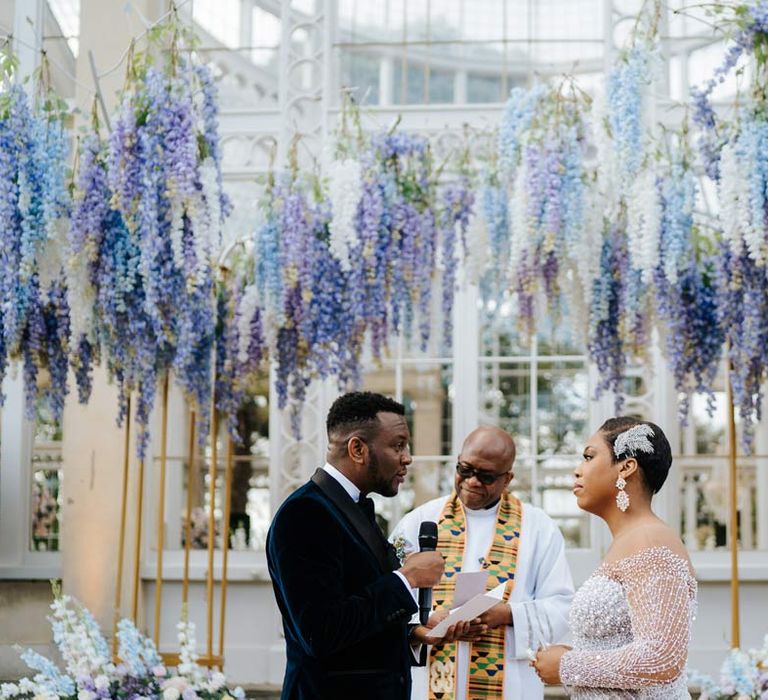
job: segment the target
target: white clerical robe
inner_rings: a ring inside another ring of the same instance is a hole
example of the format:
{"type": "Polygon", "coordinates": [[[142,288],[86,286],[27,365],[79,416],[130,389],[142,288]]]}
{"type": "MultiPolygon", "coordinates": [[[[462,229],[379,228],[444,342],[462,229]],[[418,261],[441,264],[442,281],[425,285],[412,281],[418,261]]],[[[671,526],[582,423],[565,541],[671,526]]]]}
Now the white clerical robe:
{"type": "MultiPolygon", "coordinates": [[[[563,537],[553,520],[537,507],[523,503],[522,526],[515,575],[515,584],[509,602],[512,611],[513,625],[507,626],[505,637],[504,700],[536,700],[543,697],[543,685],[532,668],[528,667],[527,648],[537,649],[541,646],[566,641],[568,633],[567,616],[574,591],[571,573],[565,557],[563,537]]],[[[467,526],[462,572],[479,571],[493,539],[498,507],[485,510],[471,510],[466,508],[467,526]]],[[[425,521],[437,522],[447,498],[441,497],[426,503],[404,516],[389,538],[394,542],[399,535],[405,539],[407,552],[418,551],[418,535],[421,523],[425,521]]],[[[456,700],[466,700],[470,643],[460,642],[458,646],[456,700]]],[[[424,700],[428,697],[427,668],[412,667],[412,700],[424,700]]]]}

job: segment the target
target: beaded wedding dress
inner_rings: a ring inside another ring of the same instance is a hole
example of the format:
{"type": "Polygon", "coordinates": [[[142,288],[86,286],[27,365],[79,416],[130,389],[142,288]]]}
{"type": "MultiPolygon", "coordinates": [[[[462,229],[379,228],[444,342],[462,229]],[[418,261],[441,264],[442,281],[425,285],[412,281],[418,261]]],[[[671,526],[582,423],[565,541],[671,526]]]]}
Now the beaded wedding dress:
{"type": "Polygon", "coordinates": [[[639,698],[644,699],[677,700],[689,699],[685,669],[691,624],[695,613],[697,584],[686,561],[666,547],[653,547],[616,562],[602,564],[579,589],[573,600],[570,615],[573,649],[562,656],[560,670],[561,680],[572,698],[579,700],[639,698]]]}

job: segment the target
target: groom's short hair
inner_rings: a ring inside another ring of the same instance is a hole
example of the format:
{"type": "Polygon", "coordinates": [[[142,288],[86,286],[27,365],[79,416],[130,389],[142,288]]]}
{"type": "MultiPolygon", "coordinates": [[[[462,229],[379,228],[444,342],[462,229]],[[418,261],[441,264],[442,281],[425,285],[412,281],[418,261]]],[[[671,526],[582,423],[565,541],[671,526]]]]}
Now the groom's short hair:
{"type": "Polygon", "coordinates": [[[333,436],[343,433],[348,434],[355,431],[365,440],[373,439],[377,435],[379,425],[378,414],[384,412],[405,415],[405,407],[400,403],[379,393],[371,392],[350,392],[336,399],[329,410],[326,422],[326,426],[329,439],[333,436]]]}

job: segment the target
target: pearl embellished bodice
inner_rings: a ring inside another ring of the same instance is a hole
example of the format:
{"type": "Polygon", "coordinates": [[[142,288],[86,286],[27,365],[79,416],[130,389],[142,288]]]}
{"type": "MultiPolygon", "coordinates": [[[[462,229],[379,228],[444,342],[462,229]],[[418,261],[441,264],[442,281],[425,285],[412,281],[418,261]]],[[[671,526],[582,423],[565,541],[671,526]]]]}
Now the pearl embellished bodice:
{"type": "Polygon", "coordinates": [[[563,655],[560,668],[561,678],[571,697],[578,700],[607,699],[640,699],[686,700],[690,698],[684,671],[691,624],[695,611],[697,586],[686,561],[666,547],[653,547],[616,562],[602,564],[576,593],[571,607],[570,620],[574,649],[563,655]]]}

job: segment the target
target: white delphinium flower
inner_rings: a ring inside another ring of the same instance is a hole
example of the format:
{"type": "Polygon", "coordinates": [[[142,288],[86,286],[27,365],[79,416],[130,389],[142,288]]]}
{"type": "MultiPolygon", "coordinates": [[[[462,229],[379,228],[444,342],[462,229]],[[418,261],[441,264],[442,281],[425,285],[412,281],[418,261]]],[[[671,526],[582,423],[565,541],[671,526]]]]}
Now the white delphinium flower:
{"type": "Polygon", "coordinates": [[[2,683],[0,686],[0,700],[6,700],[12,698],[14,698],[20,694],[21,690],[17,684],[13,683],[2,683]]]}
{"type": "Polygon", "coordinates": [[[661,205],[656,182],[656,175],[652,168],[646,168],[635,180],[628,203],[627,222],[628,248],[630,263],[632,268],[641,272],[643,281],[647,284],[652,281],[654,270],[658,263],[659,254],[660,228],[662,216],[661,205]]]}
{"type": "Polygon", "coordinates": [[[188,620],[188,612],[184,610],[181,621],[177,625],[179,648],[179,658],[178,673],[190,681],[194,686],[198,686],[204,677],[203,669],[197,663],[198,656],[196,650],[195,628],[194,624],[188,620]]]}
{"type": "Polygon", "coordinates": [[[728,142],[722,147],[720,165],[720,179],[718,188],[720,211],[720,217],[723,235],[734,254],[739,255],[742,249],[742,228],[746,222],[744,217],[748,217],[748,200],[742,200],[746,181],[739,171],[739,162],[733,142],[728,142]]]}
{"type": "Polygon", "coordinates": [[[93,327],[93,308],[96,296],[95,289],[89,280],[87,251],[81,251],[75,255],[71,255],[68,260],[67,271],[67,301],[70,311],[70,336],[77,343],[82,336],[90,337],[93,327]]]}
{"type": "Polygon", "coordinates": [[[328,172],[328,190],[332,211],[332,217],[329,224],[331,252],[340,263],[342,270],[346,271],[350,269],[349,254],[357,240],[356,221],[356,215],[362,192],[362,169],[359,161],[352,159],[331,162],[328,172]]]}
{"type": "Polygon", "coordinates": [[[201,689],[210,693],[214,693],[225,687],[226,683],[226,677],[219,671],[213,671],[210,675],[203,683],[201,689]]]}
{"type": "Polygon", "coordinates": [[[22,678],[19,682],[19,689],[21,693],[37,693],[36,687],[37,688],[36,684],[28,678],[22,678]]]}
{"type": "Polygon", "coordinates": [[[596,190],[599,194],[600,207],[610,219],[617,213],[621,192],[619,186],[620,178],[619,165],[613,139],[609,134],[605,98],[602,93],[598,93],[594,98],[591,111],[593,140],[596,151],[596,190]]]}
{"type": "Polygon", "coordinates": [[[510,215],[509,228],[510,226],[509,278],[514,281],[521,258],[530,248],[536,244],[535,237],[535,230],[529,212],[529,200],[527,184],[529,175],[527,166],[524,159],[517,169],[513,186],[513,190],[508,209],[510,215]]]}
{"type": "Polygon", "coordinates": [[[66,239],[66,232],[68,225],[68,220],[59,219],[55,222],[58,232],[55,236],[49,237],[40,243],[36,253],[36,259],[38,271],[38,276],[41,293],[44,299],[47,298],[51,285],[60,279],[61,271],[64,264],[64,247],[63,243],[66,239]]]}
{"type": "Polygon", "coordinates": [[[84,677],[94,677],[103,673],[109,676],[110,658],[109,647],[100,632],[97,624],[91,613],[75,600],[65,595],[56,598],[50,607],[53,611],[52,622],[54,637],[70,676],[74,678],[84,677]]]}
{"type": "Polygon", "coordinates": [[[269,357],[277,357],[277,347],[278,329],[281,328],[279,311],[276,313],[274,309],[268,306],[264,310],[263,327],[265,343],[269,351],[269,357]]]}
{"type": "Polygon", "coordinates": [[[184,264],[183,243],[183,208],[181,203],[178,199],[173,199],[171,209],[170,237],[172,256],[175,264],[177,268],[182,269],[184,264]]]}
{"type": "Polygon", "coordinates": [[[588,340],[589,318],[589,307],[586,294],[576,270],[569,267],[560,277],[561,296],[566,300],[567,315],[570,323],[571,332],[574,338],[582,340],[585,344],[588,340]]]}
{"type": "Polygon", "coordinates": [[[212,157],[207,157],[200,165],[200,179],[202,187],[202,195],[204,211],[199,218],[200,234],[195,237],[195,253],[199,266],[207,263],[208,256],[220,250],[221,246],[221,202],[215,162],[212,157]]]}
{"type": "Polygon", "coordinates": [[[585,222],[581,232],[581,241],[570,251],[573,263],[580,281],[580,285],[584,294],[584,304],[587,309],[591,306],[593,282],[600,273],[600,268],[602,241],[602,235],[605,228],[604,207],[604,202],[600,194],[588,187],[585,208],[585,222]]]}
{"type": "Polygon", "coordinates": [[[478,284],[481,277],[488,264],[489,253],[488,249],[489,245],[488,232],[484,217],[480,212],[474,211],[470,218],[467,234],[467,245],[468,253],[465,259],[463,267],[466,282],[472,284],[478,284]]]}
{"type": "Polygon", "coordinates": [[[244,290],[238,311],[238,359],[240,363],[245,364],[248,359],[248,351],[251,338],[251,332],[250,325],[255,313],[259,300],[258,287],[254,284],[249,284],[244,290]]]}
{"type": "Polygon", "coordinates": [[[759,174],[761,166],[758,162],[758,147],[753,133],[745,133],[741,135],[740,140],[749,140],[748,145],[738,148],[741,152],[738,161],[738,176],[742,182],[739,192],[741,202],[744,210],[742,234],[749,256],[759,265],[763,265],[765,260],[765,244],[764,217],[762,184],[759,184],[757,192],[752,190],[756,182],[761,183],[762,179],[759,174]],[[753,197],[757,197],[760,204],[760,212],[756,212],[752,202],[753,197]]]}

